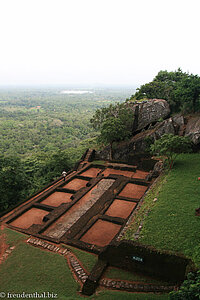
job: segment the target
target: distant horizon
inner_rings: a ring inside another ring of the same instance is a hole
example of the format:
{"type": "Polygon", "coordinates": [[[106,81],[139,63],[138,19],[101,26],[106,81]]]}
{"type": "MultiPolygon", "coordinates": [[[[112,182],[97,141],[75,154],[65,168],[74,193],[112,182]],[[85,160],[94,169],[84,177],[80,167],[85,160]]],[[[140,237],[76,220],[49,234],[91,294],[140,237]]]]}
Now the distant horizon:
{"type": "Polygon", "coordinates": [[[29,83],[26,82],[22,83],[21,82],[15,83],[6,83],[4,84],[0,82],[0,89],[3,88],[55,88],[66,88],[83,89],[88,88],[86,89],[105,88],[112,88],[119,89],[123,88],[132,89],[140,88],[143,85],[152,81],[158,73],[160,71],[174,72],[180,68],[183,72],[200,76],[200,74],[198,74],[189,70],[185,70],[180,66],[172,70],[164,68],[159,70],[156,74],[153,75],[151,79],[145,81],[141,81],[137,83],[128,83],[130,82],[124,83],[122,79],[123,83],[119,83],[99,82],[84,82],[60,83],[43,83],[45,82],[39,83],[33,83],[35,82],[29,83]]]}
{"type": "Polygon", "coordinates": [[[138,87],[139,87],[139,85],[133,84],[134,85],[129,84],[125,85],[113,84],[98,84],[94,85],[88,84],[20,84],[16,85],[12,84],[8,84],[6,85],[0,85],[0,89],[3,88],[57,88],[68,89],[72,88],[76,90],[79,89],[81,90],[86,88],[90,90],[97,88],[109,88],[122,89],[120,88],[134,89],[138,87]]]}

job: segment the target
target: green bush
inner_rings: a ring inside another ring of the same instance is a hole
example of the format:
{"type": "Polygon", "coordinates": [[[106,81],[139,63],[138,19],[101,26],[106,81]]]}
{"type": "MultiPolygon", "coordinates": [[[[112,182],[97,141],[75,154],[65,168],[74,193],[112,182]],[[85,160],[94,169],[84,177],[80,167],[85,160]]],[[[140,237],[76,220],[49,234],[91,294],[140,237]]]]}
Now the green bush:
{"type": "Polygon", "coordinates": [[[187,277],[187,280],[185,280],[179,290],[177,291],[170,292],[170,300],[199,300],[200,298],[200,269],[196,274],[194,273],[189,273],[187,277]]]}
{"type": "Polygon", "coordinates": [[[150,147],[153,154],[166,157],[167,162],[167,166],[168,166],[170,170],[173,166],[175,160],[180,153],[186,153],[191,151],[191,141],[187,138],[189,137],[184,137],[171,134],[164,134],[160,139],[155,141],[150,147]]]}

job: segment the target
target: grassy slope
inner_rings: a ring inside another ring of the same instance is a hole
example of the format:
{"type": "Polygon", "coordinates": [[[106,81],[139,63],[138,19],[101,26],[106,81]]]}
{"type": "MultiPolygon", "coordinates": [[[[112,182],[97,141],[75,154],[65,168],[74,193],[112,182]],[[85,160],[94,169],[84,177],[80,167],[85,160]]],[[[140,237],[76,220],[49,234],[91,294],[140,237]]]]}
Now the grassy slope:
{"type": "Polygon", "coordinates": [[[98,259],[97,255],[87,252],[71,246],[66,245],[68,246],[62,245],[65,247],[66,247],[72,251],[80,261],[85,269],[86,271],[90,272],[96,263],[98,259]]]}
{"type": "MultiPolygon", "coordinates": [[[[20,293],[24,292],[29,293],[39,292],[37,293],[50,292],[58,295],[57,299],[62,300],[66,299],[71,300],[82,299],[86,297],[79,294],[80,286],[73,277],[71,271],[68,266],[67,261],[63,256],[36,248],[30,245],[25,244],[24,241],[26,240],[27,236],[8,229],[3,230],[7,237],[7,244],[10,246],[17,246],[10,256],[4,261],[0,267],[0,274],[1,292],[20,293]]],[[[88,299],[94,299],[113,300],[117,299],[150,300],[156,299],[160,300],[168,299],[168,295],[140,294],[135,294],[124,292],[119,292],[99,289],[96,294],[86,298],[88,299]]],[[[79,259],[81,257],[86,264],[89,258],[87,254],[85,258],[84,253],[79,253],[72,248],[72,251],[79,255],[79,259]]]]}
{"type": "Polygon", "coordinates": [[[149,215],[145,220],[140,236],[139,241],[145,244],[152,245],[159,249],[171,250],[177,252],[183,253],[193,259],[196,264],[200,267],[200,237],[199,233],[200,223],[200,217],[195,216],[195,209],[200,206],[200,202],[199,198],[200,192],[200,183],[197,178],[200,176],[200,154],[184,154],[179,156],[173,170],[167,175],[165,184],[163,185],[158,197],[158,199],[149,215]]]}
{"type": "Polygon", "coordinates": [[[159,177],[151,188],[148,192],[139,210],[134,217],[133,222],[129,225],[128,229],[122,239],[135,240],[134,235],[137,232],[140,225],[143,224],[144,220],[148,217],[150,212],[154,207],[156,203],[153,200],[158,197],[158,195],[166,181],[166,174],[163,174],[163,175],[159,177]]]}
{"type": "Polygon", "coordinates": [[[10,228],[5,228],[2,232],[6,234],[6,243],[10,246],[17,246],[15,245],[26,239],[28,236],[24,234],[8,229],[10,228]]]}
{"type": "Polygon", "coordinates": [[[38,249],[25,244],[20,244],[17,248],[13,253],[2,266],[0,275],[1,287],[4,292],[21,292],[25,291],[31,293],[36,292],[47,292],[47,291],[56,293],[60,295],[60,297],[66,295],[74,295],[74,293],[78,288],[78,284],[73,280],[72,275],[67,265],[65,258],[52,253],[48,253],[44,251],[38,249]],[[3,274],[9,274],[6,276],[3,274]]]}

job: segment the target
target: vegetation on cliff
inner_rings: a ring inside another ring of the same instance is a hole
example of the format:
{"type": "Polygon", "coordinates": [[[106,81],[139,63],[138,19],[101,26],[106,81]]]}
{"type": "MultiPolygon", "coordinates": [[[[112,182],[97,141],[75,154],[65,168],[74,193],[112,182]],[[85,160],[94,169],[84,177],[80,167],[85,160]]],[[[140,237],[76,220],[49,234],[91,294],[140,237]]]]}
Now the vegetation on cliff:
{"type": "Polygon", "coordinates": [[[169,72],[167,71],[160,71],[151,82],[145,84],[138,88],[136,92],[129,100],[137,100],[145,98],[152,99],[154,98],[167,100],[170,106],[172,113],[177,112],[196,112],[200,110],[200,77],[197,75],[195,75],[184,72],[180,68],[176,71],[169,72]]]}
{"type": "Polygon", "coordinates": [[[152,153],[160,156],[164,156],[166,163],[167,167],[170,169],[173,167],[175,160],[180,153],[186,153],[191,151],[191,142],[188,137],[184,137],[176,135],[170,134],[164,134],[160,139],[156,140],[155,141],[150,147],[152,153]]]}
{"type": "Polygon", "coordinates": [[[100,134],[98,137],[97,142],[105,146],[109,144],[110,146],[110,160],[114,156],[112,155],[113,151],[113,143],[118,142],[127,138],[131,136],[134,116],[133,112],[131,108],[127,107],[126,103],[118,103],[114,105],[111,104],[107,107],[101,109],[97,109],[93,117],[90,121],[95,129],[100,129],[100,134]]]}

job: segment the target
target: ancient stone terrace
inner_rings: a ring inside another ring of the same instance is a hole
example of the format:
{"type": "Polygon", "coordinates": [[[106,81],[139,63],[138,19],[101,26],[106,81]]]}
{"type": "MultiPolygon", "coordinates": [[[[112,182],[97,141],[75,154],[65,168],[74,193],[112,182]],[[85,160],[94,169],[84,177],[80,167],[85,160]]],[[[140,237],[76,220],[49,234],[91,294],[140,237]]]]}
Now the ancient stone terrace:
{"type": "Polygon", "coordinates": [[[135,210],[138,204],[151,184],[150,182],[145,179],[148,174],[148,171],[140,169],[135,166],[124,164],[119,164],[106,162],[103,164],[86,163],[86,165],[82,164],[81,168],[77,168],[77,171],[70,172],[66,177],[65,181],[61,178],[46,189],[11,212],[4,220],[8,227],[52,242],[69,244],[91,251],[98,253],[114,239],[118,236],[126,224],[130,216],[135,210]]]}

